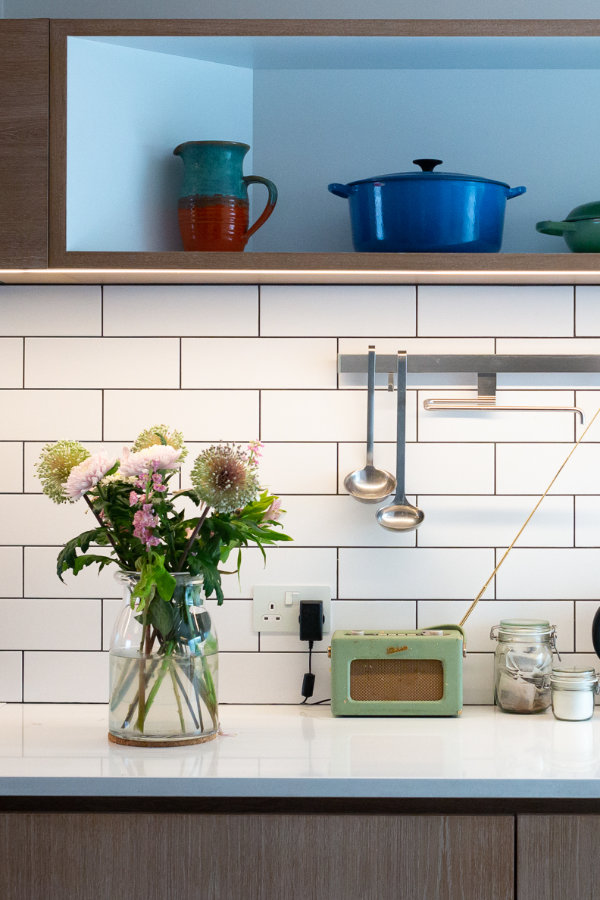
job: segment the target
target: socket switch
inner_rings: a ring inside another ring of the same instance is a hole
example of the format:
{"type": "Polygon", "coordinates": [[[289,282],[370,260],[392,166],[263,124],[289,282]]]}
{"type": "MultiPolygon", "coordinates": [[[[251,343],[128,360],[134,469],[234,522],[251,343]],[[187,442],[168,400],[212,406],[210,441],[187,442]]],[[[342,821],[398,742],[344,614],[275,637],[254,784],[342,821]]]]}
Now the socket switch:
{"type": "Polygon", "coordinates": [[[258,632],[273,633],[299,634],[299,613],[301,600],[313,600],[322,601],[324,618],[323,632],[327,634],[330,630],[330,614],[331,592],[329,585],[258,585],[253,587],[253,614],[254,630],[258,632]]]}

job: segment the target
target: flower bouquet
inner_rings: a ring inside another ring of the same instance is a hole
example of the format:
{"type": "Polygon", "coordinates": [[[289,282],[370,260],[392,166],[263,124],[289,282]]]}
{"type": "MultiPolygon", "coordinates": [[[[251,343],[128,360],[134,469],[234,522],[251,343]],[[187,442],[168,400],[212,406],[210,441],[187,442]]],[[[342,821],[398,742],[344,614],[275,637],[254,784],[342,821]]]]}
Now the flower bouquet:
{"type": "Polygon", "coordinates": [[[204,600],[214,595],[222,604],[221,568],[236,550],[235,571],[240,572],[242,546],[257,545],[265,558],[264,546],[292,539],[280,530],[280,500],[259,487],[258,464],[262,445],[257,440],[245,448],[234,444],[215,444],[199,454],[191,471],[191,488],[173,491],[171,483],[187,453],[181,434],[161,424],[142,431],[131,448],[125,447],[118,458],[105,451],[92,454],[79,442],[62,440],[44,447],[36,467],[45,494],[57,503],[73,503],[83,498],[95,520],[94,526],[66,543],[57,558],[57,573],[60,579],[69,569],[75,576],[86,567],[116,565],[125,596],[124,608],[116,624],[110,651],[110,693],[109,738],[118,743],[160,745],[191,743],[214,738],[218,731],[217,680],[217,641],[204,600]]]}

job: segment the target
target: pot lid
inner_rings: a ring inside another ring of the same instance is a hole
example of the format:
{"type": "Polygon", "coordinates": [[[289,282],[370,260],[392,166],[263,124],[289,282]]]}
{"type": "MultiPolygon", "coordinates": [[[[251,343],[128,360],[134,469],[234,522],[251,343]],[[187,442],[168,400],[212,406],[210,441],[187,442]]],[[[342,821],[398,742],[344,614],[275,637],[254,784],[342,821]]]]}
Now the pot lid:
{"type": "Polygon", "coordinates": [[[594,201],[579,206],[573,209],[568,215],[565,221],[570,221],[586,219],[595,219],[600,218],[600,201],[594,201]]]}
{"type": "MultiPolygon", "coordinates": [[[[349,185],[365,184],[377,182],[404,181],[408,180],[419,181],[454,181],[477,182],[496,184],[509,189],[509,184],[488,178],[449,172],[437,172],[433,171],[435,167],[442,164],[442,160],[434,159],[416,159],[412,162],[421,167],[421,171],[415,171],[399,173],[394,173],[357,180],[349,183],[349,185]]],[[[597,207],[600,209],[600,202],[597,207]]]]}

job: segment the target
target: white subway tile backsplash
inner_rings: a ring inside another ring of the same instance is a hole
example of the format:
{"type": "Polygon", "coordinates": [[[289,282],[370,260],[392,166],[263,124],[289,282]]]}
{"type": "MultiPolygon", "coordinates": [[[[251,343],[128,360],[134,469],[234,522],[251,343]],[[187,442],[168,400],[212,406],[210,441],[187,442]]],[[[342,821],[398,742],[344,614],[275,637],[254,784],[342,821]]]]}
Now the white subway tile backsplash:
{"type": "Polygon", "coordinates": [[[600,605],[600,598],[599,600],[579,601],[575,602],[575,650],[579,653],[593,653],[594,649],[592,639],[592,625],[594,617],[600,605]]]}
{"type": "MultiPolygon", "coordinates": [[[[242,551],[242,563],[240,577],[235,573],[222,576],[223,590],[226,598],[251,598],[253,586],[259,584],[321,584],[330,586],[332,598],[337,596],[337,554],[335,548],[301,548],[287,545],[273,548],[266,548],[266,564],[259,549],[252,547],[242,551]]],[[[235,570],[237,554],[233,554],[222,568],[227,571],[235,570]]]]}
{"type": "Polygon", "coordinates": [[[415,316],[416,294],[414,286],[394,285],[373,287],[356,285],[267,285],[261,287],[261,336],[360,336],[393,334],[411,336],[416,335],[416,323],[415,316]]]}
{"type": "Polygon", "coordinates": [[[66,702],[81,703],[106,703],[108,699],[108,654],[100,652],[24,651],[24,701],[32,703],[62,703],[66,702]]]}
{"type": "Polygon", "coordinates": [[[0,648],[4,650],[14,649],[33,650],[101,650],[100,641],[101,605],[100,600],[32,599],[0,599],[0,648]],[[49,603],[52,609],[49,615],[49,603]]]}
{"type": "Polygon", "coordinates": [[[494,701],[494,656],[490,653],[467,653],[467,657],[463,661],[463,705],[492,705],[494,701]]]}
{"type": "Polygon", "coordinates": [[[6,441],[0,443],[0,492],[21,492],[23,489],[23,446],[22,442],[12,442],[6,441]]]}
{"type": "MultiPolygon", "coordinates": [[[[415,545],[416,531],[396,532],[382,528],[376,521],[377,504],[362,503],[347,495],[334,497],[322,496],[291,496],[283,498],[283,505],[286,510],[285,516],[282,520],[286,532],[293,536],[295,543],[300,546],[377,546],[390,547],[415,545]]],[[[414,498],[409,498],[409,502],[414,502],[414,498]]]]}
{"type": "MultiPolygon", "coordinates": [[[[556,444],[514,443],[516,444],[498,444],[496,451],[496,488],[498,494],[542,494],[572,449],[572,443],[556,444]]],[[[584,441],[575,451],[556,480],[550,492],[552,494],[600,494],[600,447],[596,444],[588,444],[584,441]]]]}
{"type": "MultiPolygon", "coordinates": [[[[523,618],[547,620],[551,624],[556,626],[558,647],[561,652],[572,652],[574,648],[574,604],[570,601],[527,600],[511,601],[485,600],[477,605],[465,624],[466,646],[467,652],[481,653],[486,652],[494,653],[498,642],[490,638],[490,629],[502,620],[523,618]]],[[[466,611],[465,605],[443,601],[420,601],[418,605],[419,613],[419,627],[432,626],[437,623],[458,623],[466,611]]]]}
{"type": "Polygon", "coordinates": [[[0,570],[2,573],[0,580],[0,597],[20,597],[23,593],[23,547],[18,547],[9,546],[5,547],[0,547],[0,570]]]}
{"type": "Polygon", "coordinates": [[[261,484],[267,485],[274,494],[336,494],[337,460],[337,447],[335,443],[315,443],[295,442],[293,443],[266,443],[263,449],[260,464],[261,484]]]}
{"type": "Polygon", "coordinates": [[[0,338],[0,388],[23,388],[23,340],[19,338],[0,338]]]}
{"type": "MultiPolygon", "coordinates": [[[[574,428],[573,413],[552,411],[457,411],[441,410],[429,411],[422,408],[424,399],[476,398],[477,393],[475,388],[472,392],[456,391],[433,391],[419,390],[418,395],[418,429],[419,441],[441,442],[454,440],[459,441],[497,442],[514,441],[573,441],[574,428]]],[[[549,391],[497,391],[497,401],[498,405],[539,406],[574,406],[574,395],[572,391],[549,391]]]]}
{"type": "Polygon", "coordinates": [[[8,651],[6,652],[0,652],[0,702],[20,702],[23,700],[22,693],[22,679],[23,653],[16,651],[8,651]]]}
{"type": "MultiPolygon", "coordinates": [[[[113,567],[56,577],[56,559],[61,542],[90,527],[84,506],[55,506],[42,494],[33,468],[46,441],[77,438],[94,453],[103,442],[117,453],[145,427],[162,422],[183,431],[190,452],[181,472],[184,487],[197,452],[218,440],[264,440],[259,481],[281,497],[287,511],[281,523],[294,542],[266,549],[266,566],[257,547],[244,548],[240,577],[236,573],[237,551],[223,564],[225,604],[207,601],[220,641],[220,699],[222,703],[299,703],[307,649],[296,635],[257,635],[252,626],[252,595],[255,584],[328,584],[332,595],[332,628],[413,628],[460,620],[570,448],[576,432],[573,414],[548,412],[424,412],[424,397],[476,396],[476,373],[409,374],[406,488],[427,515],[418,532],[387,533],[375,523],[376,505],[361,504],[344,494],[343,478],[366,461],[366,376],[336,375],[336,353],[364,353],[374,343],[379,355],[405,349],[410,354],[597,354],[600,346],[599,288],[569,286],[466,286],[424,285],[416,286],[310,285],[0,286],[0,567],[0,701],[51,702],[106,702],[110,637],[123,601],[113,567]]],[[[600,416],[522,535],[467,624],[468,652],[464,665],[464,703],[493,703],[493,649],[488,628],[506,616],[550,618],[558,627],[560,649],[576,663],[591,659],[591,621],[598,606],[600,491],[600,416]]],[[[515,373],[498,376],[498,403],[583,406],[589,420],[600,404],[600,374],[515,373]]],[[[396,397],[383,374],[377,377],[375,464],[395,471],[396,397]]],[[[316,701],[331,696],[326,634],[313,653],[316,701]]]]}
{"type": "Polygon", "coordinates": [[[106,651],[110,649],[113,631],[119,615],[123,607],[123,599],[111,598],[106,598],[102,600],[102,645],[101,649],[106,651]]]}
{"type": "Polygon", "coordinates": [[[213,391],[209,390],[189,391],[105,391],[104,414],[104,437],[108,440],[132,440],[145,428],[154,423],[165,423],[182,432],[188,441],[248,441],[258,437],[259,425],[258,391],[213,391]]]}
{"type": "Polygon", "coordinates": [[[585,600],[598,598],[598,574],[600,562],[600,549],[547,549],[513,549],[496,576],[497,587],[496,594],[497,599],[532,600],[585,600]]]}
{"type": "Polygon", "coordinates": [[[586,433],[583,443],[595,442],[600,442],[600,391],[577,390],[576,393],[576,405],[582,409],[585,415],[585,423],[581,425],[577,419],[576,430],[577,438],[579,438],[585,429],[586,433]]]}
{"type": "Polygon", "coordinates": [[[364,602],[353,600],[333,600],[331,606],[331,614],[332,630],[394,630],[413,629],[417,628],[416,617],[416,602],[408,600],[369,600],[364,602]]]}
{"type": "Polygon", "coordinates": [[[65,542],[77,534],[95,527],[96,523],[91,517],[83,501],[73,504],[54,504],[44,495],[6,494],[0,496],[0,543],[5,545],[18,544],[44,544],[65,542]]]}
{"type": "MultiPolygon", "coordinates": [[[[266,441],[357,441],[365,440],[366,418],[366,391],[305,391],[301,390],[288,392],[274,390],[263,392],[261,399],[261,437],[266,441]]],[[[380,441],[395,440],[396,430],[396,394],[385,391],[377,391],[375,395],[375,438],[380,441]]],[[[406,440],[416,440],[416,393],[410,390],[407,395],[406,440]]]]}
{"type": "Polygon", "coordinates": [[[600,285],[581,285],[576,287],[576,334],[579,336],[600,336],[600,285]]]}
{"type": "MultiPolygon", "coordinates": [[[[494,445],[490,443],[473,444],[461,443],[421,443],[406,444],[406,486],[414,494],[492,494],[494,490],[494,445]]],[[[346,475],[364,466],[366,457],[366,444],[354,443],[342,443],[339,447],[339,492],[345,494],[344,481],[346,475]]],[[[374,447],[374,459],[376,467],[394,473],[396,465],[396,445],[392,443],[377,443],[374,447]]]]}
{"type": "MultiPolygon", "coordinates": [[[[307,654],[297,653],[222,653],[219,660],[219,702],[226,703],[259,704],[302,703],[301,687],[304,674],[307,670],[307,654]]],[[[312,662],[312,669],[316,676],[313,702],[331,697],[330,665],[325,653],[313,653],[312,662]]]]}
{"type": "Polygon", "coordinates": [[[182,343],[182,388],[189,388],[306,388],[335,388],[337,381],[337,342],[331,339],[281,338],[239,338],[235,339],[217,338],[183,338],[182,343]]]}
{"type": "Polygon", "coordinates": [[[421,285],[419,289],[418,316],[418,336],[535,337],[574,336],[574,306],[573,287],[566,285],[555,286],[541,285],[421,285]]]}
{"type": "Polygon", "coordinates": [[[21,336],[42,335],[66,336],[71,335],[101,335],[101,300],[102,290],[101,286],[67,285],[0,285],[0,334],[21,336]]]}
{"type": "MultiPolygon", "coordinates": [[[[97,567],[87,567],[76,576],[69,572],[63,573],[63,582],[59,579],[56,569],[57,556],[61,550],[60,546],[31,546],[24,549],[24,596],[32,598],[120,598],[123,592],[114,575],[117,570],[115,566],[109,566],[98,573],[97,567]]],[[[75,530],[69,537],[75,536],[75,530]]]]}
{"type": "Polygon", "coordinates": [[[576,522],[575,535],[575,543],[577,547],[600,547],[600,496],[579,496],[575,498],[575,518],[576,522]]]}
{"type": "Polygon", "coordinates": [[[258,335],[258,287],[253,285],[110,285],[104,287],[104,334],[110,336],[181,336],[223,336],[258,335]]]}
{"type": "MultiPolygon", "coordinates": [[[[539,499],[534,497],[484,496],[431,496],[421,499],[419,504],[425,513],[425,519],[419,529],[419,546],[484,547],[509,545],[539,499]]],[[[573,546],[574,511],[572,497],[547,497],[517,542],[516,546],[564,546],[573,546]]]]}
{"type": "Polygon", "coordinates": [[[206,607],[210,614],[213,626],[218,638],[219,650],[225,652],[235,651],[240,652],[256,653],[259,649],[258,635],[253,628],[253,613],[251,600],[237,599],[228,599],[219,607],[216,600],[210,600],[206,602],[206,607]]]}
{"type": "Polygon", "coordinates": [[[49,387],[56,388],[179,388],[179,341],[173,338],[29,338],[25,342],[25,388],[49,387]]]}
{"type": "Polygon", "coordinates": [[[60,439],[97,440],[102,438],[102,391],[70,390],[0,390],[0,440],[16,440],[51,441],[60,439]]]}
{"type": "MultiPolygon", "coordinates": [[[[494,554],[492,549],[423,549],[416,548],[339,549],[339,599],[437,599],[444,597],[450,599],[474,597],[494,568],[494,554]]],[[[491,585],[484,596],[493,596],[493,590],[491,585]]]]}

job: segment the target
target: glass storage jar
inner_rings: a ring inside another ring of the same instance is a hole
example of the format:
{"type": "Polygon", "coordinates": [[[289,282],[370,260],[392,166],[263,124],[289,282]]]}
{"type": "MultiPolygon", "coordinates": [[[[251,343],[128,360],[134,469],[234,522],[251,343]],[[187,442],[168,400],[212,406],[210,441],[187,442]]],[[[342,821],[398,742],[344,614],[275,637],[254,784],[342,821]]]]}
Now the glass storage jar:
{"type": "Polygon", "coordinates": [[[569,721],[583,721],[591,718],[594,712],[594,698],[599,689],[599,677],[593,668],[554,667],[551,674],[552,706],[554,715],[557,719],[569,721]]]}
{"type": "Polygon", "coordinates": [[[528,619],[505,619],[491,629],[490,638],[499,641],[495,653],[495,703],[502,711],[521,714],[542,712],[551,706],[550,679],[553,653],[556,649],[556,628],[546,620],[528,619]]]}

